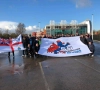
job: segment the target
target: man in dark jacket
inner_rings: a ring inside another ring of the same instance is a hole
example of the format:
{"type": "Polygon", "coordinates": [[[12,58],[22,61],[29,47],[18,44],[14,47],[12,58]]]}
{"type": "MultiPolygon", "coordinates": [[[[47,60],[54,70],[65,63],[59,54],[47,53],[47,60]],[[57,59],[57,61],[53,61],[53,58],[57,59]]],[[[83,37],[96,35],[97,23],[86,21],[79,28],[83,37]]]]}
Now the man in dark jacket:
{"type": "MultiPolygon", "coordinates": [[[[24,35],[22,38],[23,47],[26,48],[26,43],[24,35]]],[[[26,55],[25,54],[25,50],[23,50],[23,55],[22,56],[26,55]]]]}
{"type": "Polygon", "coordinates": [[[88,45],[88,43],[86,39],[82,33],[80,36],[80,40],[86,45],[88,45]]]}
{"type": "Polygon", "coordinates": [[[85,39],[83,35],[80,35],[80,39],[85,45],[85,39]]]}
{"type": "Polygon", "coordinates": [[[38,36],[35,40],[34,45],[35,47],[38,42],[38,46],[39,44],[39,40],[38,36]]]}
{"type": "Polygon", "coordinates": [[[37,42],[35,46],[35,56],[38,57],[39,55],[38,54],[38,50],[39,52],[40,46],[38,42],[37,42]]]}
{"type": "Polygon", "coordinates": [[[25,49],[25,52],[23,49],[23,55],[22,56],[24,56],[24,55],[27,56],[28,54],[28,50],[30,46],[30,41],[27,35],[25,37],[24,36],[22,40],[23,44],[23,45],[25,49]]]}
{"type": "Polygon", "coordinates": [[[29,38],[30,42],[30,52],[31,56],[34,56],[34,50],[35,48],[34,49],[35,45],[35,40],[36,38],[34,34],[31,38],[31,34],[29,38]]]}
{"type": "Polygon", "coordinates": [[[85,36],[87,47],[89,44],[89,42],[93,43],[93,42],[86,34],[85,36]]]}
{"type": "Polygon", "coordinates": [[[31,50],[32,48],[32,56],[34,56],[34,54],[35,44],[36,36],[34,35],[33,34],[31,38],[32,42],[31,48],[32,46],[31,50]]]}
{"type": "Polygon", "coordinates": [[[95,48],[94,44],[90,42],[89,43],[88,48],[89,46],[89,48],[92,53],[89,55],[93,57],[94,56],[95,48]]]}
{"type": "Polygon", "coordinates": [[[34,52],[36,57],[38,57],[38,55],[39,57],[38,52],[40,48],[39,39],[38,36],[35,40],[34,47],[34,52]]]}

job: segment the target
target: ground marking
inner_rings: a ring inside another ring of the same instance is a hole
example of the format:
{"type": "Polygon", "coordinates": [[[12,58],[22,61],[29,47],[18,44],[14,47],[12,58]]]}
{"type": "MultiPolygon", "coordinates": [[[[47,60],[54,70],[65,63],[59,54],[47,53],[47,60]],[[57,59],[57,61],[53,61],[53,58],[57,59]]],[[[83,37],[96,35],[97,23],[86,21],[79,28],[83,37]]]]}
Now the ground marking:
{"type": "Polygon", "coordinates": [[[49,87],[49,85],[48,84],[45,76],[43,70],[41,63],[40,61],[39,63],[41,71],[45,84],[46,90],[50,90],[49,87]]]}

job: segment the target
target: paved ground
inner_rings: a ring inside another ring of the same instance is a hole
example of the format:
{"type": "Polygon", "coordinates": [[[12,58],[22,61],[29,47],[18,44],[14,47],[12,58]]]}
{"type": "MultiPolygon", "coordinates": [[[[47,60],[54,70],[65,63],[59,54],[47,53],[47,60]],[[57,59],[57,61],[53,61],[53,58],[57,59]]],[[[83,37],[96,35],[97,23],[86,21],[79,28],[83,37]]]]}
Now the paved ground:
{"type": "Polygon", "coordinates": [[[25,58],[21,57],[21,52],[16,52],[15,58],[12,57],[10,58],[7,57],[7,53],[3,54],[0,54],[0,90],[100,90],[100,43],[95,43],[96,48],[95,57],[92,58],[87,56],[71,57],[63,58],[59,58],[43,57],[35,59],[27,57],[28,58],[25,58]]]}

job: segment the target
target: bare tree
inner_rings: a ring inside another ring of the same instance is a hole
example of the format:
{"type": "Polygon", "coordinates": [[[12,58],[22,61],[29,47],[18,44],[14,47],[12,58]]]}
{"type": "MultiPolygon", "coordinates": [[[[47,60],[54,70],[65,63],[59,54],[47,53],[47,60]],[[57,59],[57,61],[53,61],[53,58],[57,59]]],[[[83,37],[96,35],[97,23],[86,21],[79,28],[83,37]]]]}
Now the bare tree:
{"type": "Polygon", "coordinates": [[[22,23],[19,23],[16,30],[15,29],[16,33],[16,34],[20,35],[18,34],[24,34],[26,30],[25,27],[26,26],[22,23]]]}

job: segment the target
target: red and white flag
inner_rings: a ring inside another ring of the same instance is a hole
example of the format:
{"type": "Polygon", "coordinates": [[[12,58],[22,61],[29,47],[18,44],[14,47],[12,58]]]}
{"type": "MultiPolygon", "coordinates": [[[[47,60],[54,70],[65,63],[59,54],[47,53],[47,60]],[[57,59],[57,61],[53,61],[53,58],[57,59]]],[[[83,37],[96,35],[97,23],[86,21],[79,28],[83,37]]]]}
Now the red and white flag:
{"type": "Polygon", "coordinates": [[[20,34],[17,38],[13,39],[6,39],[0,38],[0,53],[9,52],[15,51],[18,50],[24,50],[25,48],[24,49],[22,42],[22,38],[20,34]]]}

